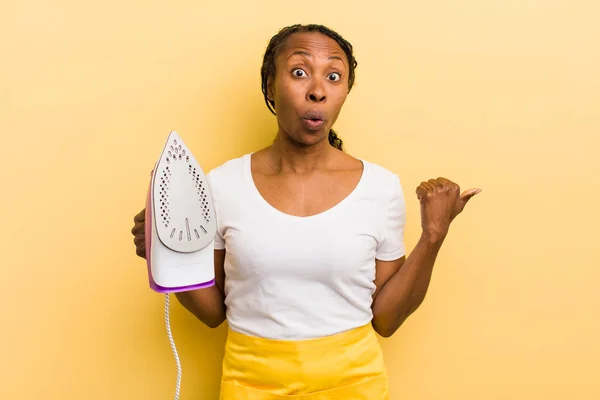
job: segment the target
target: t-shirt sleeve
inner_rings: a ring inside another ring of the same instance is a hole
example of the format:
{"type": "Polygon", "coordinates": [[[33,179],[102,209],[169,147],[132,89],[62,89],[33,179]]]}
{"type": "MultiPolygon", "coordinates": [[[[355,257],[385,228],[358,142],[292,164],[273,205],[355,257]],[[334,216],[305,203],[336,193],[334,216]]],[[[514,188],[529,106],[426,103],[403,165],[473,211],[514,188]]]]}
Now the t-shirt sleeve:
{"type": "Polygon", "coordinates": [[[404,196],[402,186],[398,176],[394,174],[394,178],[387,192],[387,197],[383,205],[383,219],[380,238],[376,251],[376,258],[383,261],[390,261],[398,259],[406,254],[404,242],[404,232],[406,220],[406,209],[404,196]]]}
{"type": "Polygon", "coordinates": [[[219,227],[218,220],[218,215],[217,217],[217,231],[215,236],[214,247],[215,250],[224,250],[225,248],[225,241],[222,233],[219,227]]]}
{"type": "Polygon", "coordinates": [[[219,199],[215,184],[214,183],[214,179],[212,171],[206,175],[208,183],[210,188],[216,219],[216,233],[214,241],[214,250],[225,250],[225,242],[224,237],[219,220],[219,199]]]}

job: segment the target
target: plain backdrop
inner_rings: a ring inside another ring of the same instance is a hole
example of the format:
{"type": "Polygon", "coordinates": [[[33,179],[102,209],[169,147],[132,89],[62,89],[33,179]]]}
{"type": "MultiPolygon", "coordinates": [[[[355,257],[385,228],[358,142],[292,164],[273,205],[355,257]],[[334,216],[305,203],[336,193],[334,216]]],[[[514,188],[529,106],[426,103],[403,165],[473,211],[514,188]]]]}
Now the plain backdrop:
{"type": "MultiPolygon", "coordinates": [[[[392,338],[381,340],[390,373],[392,400],[498,400],[502,399],[589,400],[600,398],[600,275],[597,254],[600,194],[600,118],[600,3],[591,0],[427,1],[174,1],[4,1],[0,7],[0,265],[1,269],[0,392],[1,399],[173,399],[176,371],[163,320],[163,296],[149,290],[144,261],[136,256],[131,231],[134,215],[143,208],[150,171],[170,130],[177,130],[206,170],[269,144],[276,133],[275,120],[262,100],[259,71],[267,41],[282,27],[296,23],[322,23],[338,31],[353,44],[358,62],[356,84],[335,127],[350,154],[382,165],[400,174],[407,201],[406,246],[412,250],[420,234],[420,211],[414,190],[422,180],[444,176],[460,184],[462,189],[483,188],[455,221],[439,256],[425,303],[392,338]]],[[[226,324],[212,331],[174,302],[171,324],[183,366],[182,399],[217,399],[226,324]]]]}

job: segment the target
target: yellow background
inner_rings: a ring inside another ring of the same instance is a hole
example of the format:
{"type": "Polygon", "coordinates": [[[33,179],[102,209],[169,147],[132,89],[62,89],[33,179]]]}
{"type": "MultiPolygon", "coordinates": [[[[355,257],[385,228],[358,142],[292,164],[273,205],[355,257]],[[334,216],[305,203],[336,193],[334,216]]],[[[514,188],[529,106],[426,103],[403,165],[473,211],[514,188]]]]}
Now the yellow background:
{"type": "MultiPolygon", "coordinates": [[[[299,22],[327,24],[353,42],[358,60],[357,81],[336,127],[350,153],[399,172],[405,189],[408,212],[406,243],[411,250],[420,234],[419,209],[414,190],[422,180],[445,175],[465,188],[484,188],[455,222],[440,254],[426,302],[392,338],[382,340],[391,378],[392,399],[579,399],[600,399],[600,313],[598,243],[600,185],[598,153],[600,142],[600,2],[548,0],[385,2],[343,1],[175,1],[35,1],[3,2],[0,7],[1,261],[0,399],[172,399],[176,370],[163,323],[163,296],[149,290],[144,262],[135,256],[131,233],[133,215],[143,207],[150,171],[171,128],[178,131],[207,171],[231,158],[267,145],[275,135],[275,118],[268,113],[260,91],[259,69],[268,38],[283,26],[299,22]]],[[[226,325],[211,331],[176,304],[171,321],[183,366],[182,399],[216,399],[226,325]]]]}

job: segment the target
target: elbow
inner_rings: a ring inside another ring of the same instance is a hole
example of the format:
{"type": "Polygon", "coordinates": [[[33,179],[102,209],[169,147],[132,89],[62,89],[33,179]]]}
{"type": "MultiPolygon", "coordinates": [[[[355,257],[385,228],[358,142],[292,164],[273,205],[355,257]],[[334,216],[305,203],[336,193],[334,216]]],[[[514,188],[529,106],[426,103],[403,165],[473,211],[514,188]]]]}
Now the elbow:
{"type": "Polygon", "coordinates": [[[421,302],[416,303],[411,307],[393,315],[389,315],[385,316],[375,314],[372,321],[372,325],[374,329],[380,336],[384,338],[388,338],[394,335],[397,330],[402,326],[412,313],[414,313],[419,306],[421,302]]]}
{"type": "MultiPolygon", "coordinates": [[[[212,329],[213,329],[217,328],[222,325],[222,324],[226,319],[225,315],[220,315],[219,318],[203,321],[202,322],[208,327],[212,329]]],[[[200,319],[198,316],[197,317],[200,319]]]]}
{"type": "Polygon", "coordinates": [[[420,307],[424,300],[424,296],[413,297],[411,304],[407,304],[399,310],[394,311],[386,310],[385,311],[377,307],[377,303],[373,309],[373,316],[372,325],[377,334],[385,338],[389,338],[403,325],[410,315],[411,315],[420,307]]]}
{"type": "Polygon", "coordinates": [[[205,325],[210,328],[213,329],[217,328],[222,324],[219,322],[205,322],[205,325]]]}
{"type": "Polygon", "coordinates": [[[212,313],[203,313],[196,310],[190,310],[193,315],[203,324],[208,327],[212,329],[218,328],[226,320],[226,316],[224,312],[212,313]]]}
{"type": "Polygon", "coordinates": [[[390,338],[396,331],[396,329],[375,329],[378,334],[379,335],[384,338],[390,338]]]}
{"type": "Polygon", "coordinates": [[[403,320],[398,323],[392,323],[379,321],[375,318],[372,322],[372,325],[376,333],[380,336],[384,338],[390,338],[398,329],[402,324],[403,320]]]}

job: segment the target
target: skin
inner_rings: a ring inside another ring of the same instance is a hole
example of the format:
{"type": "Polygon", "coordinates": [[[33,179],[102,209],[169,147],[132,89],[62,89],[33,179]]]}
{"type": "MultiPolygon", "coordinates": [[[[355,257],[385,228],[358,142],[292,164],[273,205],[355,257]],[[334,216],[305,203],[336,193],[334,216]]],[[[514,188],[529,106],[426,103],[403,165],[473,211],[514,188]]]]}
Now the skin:
{"type": "Polygon", "coordinates": [[[278,124],[278,134],[272,145],[253,154],[252,171],[257,189],[270,204],[285,213],[298,216],[308,216],[322,212],[334,206],[351,192],[357,184],[362,174],[362,162],[332,147],[328,141],[328,133],[336,121],[347,96],[349,66],[344,52],[335,41],[319,33],[293,34],[276,58],[276,74],[268,83],[268,98],[274,101],[278,124]],[[318,113],[323,120],[322,125],[316,129],[306,126],[305,117],[309,113],[318,113]]]}
{"type": "MultiPolygon", "coordinates": [[[[252,154],[252,173],[257,188],[265,200],[282,212],[297,216],[308,216],[320,213],[334,206],[349,194],[357,184],[362,174],[362,162],[334,148],[328,142],[328,132],[337,120],[348,93],[348,61],[343,51],[335,41],[321,33],[296,33],[288,38],[285,46],[276,57],[276,73],[268,81],[268,98],[274,101],[277,114],[278,133],[273,144],[252,154]],[[324,122],[318,127],[311,126],[304,118],[309,112],[318,113],[324,122]]],[[[415,191],[420,204],[422,235],[409,256],[392,261],[376,260],[376,290],[373,296],[373,327],[383,337],[390,337],[422,303],[426,295],[435,261],[454,218],[463,211],[466,204],[481,189],[471,189],[461,194],[459,186],[450,180],[441,177],[422,182],[415,191]]],[[[224,292],[224,250],[216,250],[215,255],[216,285],[209,288],[176,294],[181,304],[209,327],[218,327],[225,319],[224,292]]],[[[144,209],[134,217],[133,235],[137,255],[144,258],[144,209]]]]}
{"type": "Polygon", "coordinates": [[[305,158],[307,154],[329,150],[326,139],[329,131],[337,120],[348,93],[348,85],[349,65],[344,52],[335,41],[319,33],[301,33],[293,35],[287,40],[286,45],[275,58],[276,71],[275,76],[269,79],[267,84],[268,98],[274,102],[279,130],[278,138],[295,146],[289,149],[301,157],[297,160],[310,168],[310,160],[305,158]],[[311,112],[321,112],[325,123],[317,130],[310,130],[303,127],[302,117],[311,112]]]}

